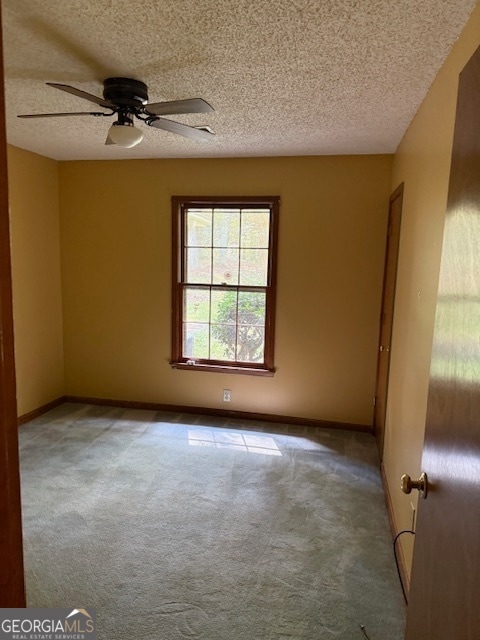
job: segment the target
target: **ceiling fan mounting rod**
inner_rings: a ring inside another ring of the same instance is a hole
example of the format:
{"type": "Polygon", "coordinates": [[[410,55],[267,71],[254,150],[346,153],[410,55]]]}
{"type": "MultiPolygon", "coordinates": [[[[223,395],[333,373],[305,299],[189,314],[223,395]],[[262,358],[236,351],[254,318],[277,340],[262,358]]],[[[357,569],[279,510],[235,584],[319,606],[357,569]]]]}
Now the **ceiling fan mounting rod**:
{"type": "Polygon", "coordinates": [[[114,124],[118,125],[129,126],[134,126],[133,119],[130,115],[131,112],[122,109],[118,111],[118,119],[116,123],[114,124]]]}

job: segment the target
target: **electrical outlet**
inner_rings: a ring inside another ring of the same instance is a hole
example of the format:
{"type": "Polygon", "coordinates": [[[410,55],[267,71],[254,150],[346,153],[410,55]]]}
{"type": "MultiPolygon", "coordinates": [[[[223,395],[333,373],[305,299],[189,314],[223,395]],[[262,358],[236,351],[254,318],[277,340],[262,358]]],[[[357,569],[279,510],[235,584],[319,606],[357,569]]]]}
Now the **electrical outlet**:
{"type": "Polygon", "coordinates": [[[415,531],[416,519],[416,509],[413,503],[413,502],[410,503],[411,507],[411,512],[410,525],[410,529],[413,531],[415,531]]]}
{"type": "Polygon", "coordinates": [[[227,402],[227,403],[231,402],[231,390],[227,389],[224,389],[223,392],[223,402],[227,402]]]}

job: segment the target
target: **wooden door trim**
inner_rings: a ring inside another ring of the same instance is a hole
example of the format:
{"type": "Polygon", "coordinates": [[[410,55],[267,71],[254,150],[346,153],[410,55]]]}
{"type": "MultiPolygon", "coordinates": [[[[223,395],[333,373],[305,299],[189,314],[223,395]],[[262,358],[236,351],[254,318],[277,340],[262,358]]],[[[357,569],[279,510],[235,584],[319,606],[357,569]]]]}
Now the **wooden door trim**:
{"type": "MultiPolygon", "coordinates": [[[[379,324],[379,335],[377,347],[377,366],[375,386],[375,400],[376,402],[380,379],[380,350],[382,339],[382,322],[385,308],[385,304],[387,280],[387,268],[391,246],[389,240],[389,232],[392,216],[392,205],[398,198],[400,206],[399,237],[398,236],[397,259],[394,267],[393,290],[393,299],[392,322],[389,332],[389,338],[388,343],[391,345],[393,330],[393,320],[398,269],[398,248],[400,243],[401,223],[403,205],[404,187],[403,181],[392,193],[389,198],[389,211],[384,263],[382,289],[382,294],[379,324]]],[[[374,406],[373,427],[373,432],[376,438],[381,459],[383,457],[384,431],[379,435],[377,415],[377,406],[374,406]]],[[[390,368],[390,355],[389,353],[385,384],[386,390],[383,417],[383,422],[385,425],[388,394],[388,387],[390,368]]]]}
{"type": "MultiPolygon", "coordinates": [[[[22,528],[20,497],[16,393],[12,299],[8,188],[5,115],[3,58],[0,54],[0,607],[25,607],[25,597],[23,567],[22,528]]],[[[1,18],[0,14],[0,51],[3,51],[2,45],[1,18]]]]}
{"type": "Polygon", "coordinates": [[[403,182],[398,185],[398,186],[392,193],[390,196],[389,201],[390,204],[394,202],[397,198],[400,198],[401,204],[403,204],[404,186],[404,182],[403,182]]]}

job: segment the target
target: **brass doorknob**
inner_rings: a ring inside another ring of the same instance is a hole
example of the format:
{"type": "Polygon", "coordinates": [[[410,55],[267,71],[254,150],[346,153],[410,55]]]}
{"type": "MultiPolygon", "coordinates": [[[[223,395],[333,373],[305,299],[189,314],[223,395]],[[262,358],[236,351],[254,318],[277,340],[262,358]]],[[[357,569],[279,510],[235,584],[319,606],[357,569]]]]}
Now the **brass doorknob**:
{"type": "Polygon", "coordinates": [[[410,476],[407,474],[402,475],[401,480],[401,490],[406,494],[410,494],[413,489],[418,489],[420,498],[426,498],[427,495],[428,485],[427,475],[424,471],[420,476],[418,480],[412,480],[410,476]]]}

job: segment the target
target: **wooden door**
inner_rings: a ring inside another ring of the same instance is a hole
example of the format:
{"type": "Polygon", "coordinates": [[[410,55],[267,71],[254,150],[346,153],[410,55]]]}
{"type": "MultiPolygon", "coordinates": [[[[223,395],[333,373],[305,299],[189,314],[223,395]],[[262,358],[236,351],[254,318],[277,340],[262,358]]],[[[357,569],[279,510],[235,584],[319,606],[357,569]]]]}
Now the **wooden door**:
{"type": "MultiPolygon", "coordinates": [[[[3,61],[0,54],[0,607],[25,607],[24,589],[19,477],[15,373],[14,358],[10,254],[8,197],[5,119],[3,61]]],[[[0,18],[0,52],[2,51],[1,34],[1,15],[0,18]]]]}
{"type": "Polygon", "coordinates": [[[460,75],[460,80],[447,212],[438,296],[422,467],[429,479],[430,488],[426,500],[419,500],[418,516],[406,634],[406,640],[480,640],[480,47],[460,75]]]}
{"type": "Polygon", "coordinates": [[[377,376],[374,407],[374,415],[373,426],[381,459],[383,455],[383,450],[388,383],[394,307],[400,235],[400,230],[403,196],[403,183],[393,193],[390,198],[384,274],[380,323],[380,330],[377,360],[377,376]]]}

